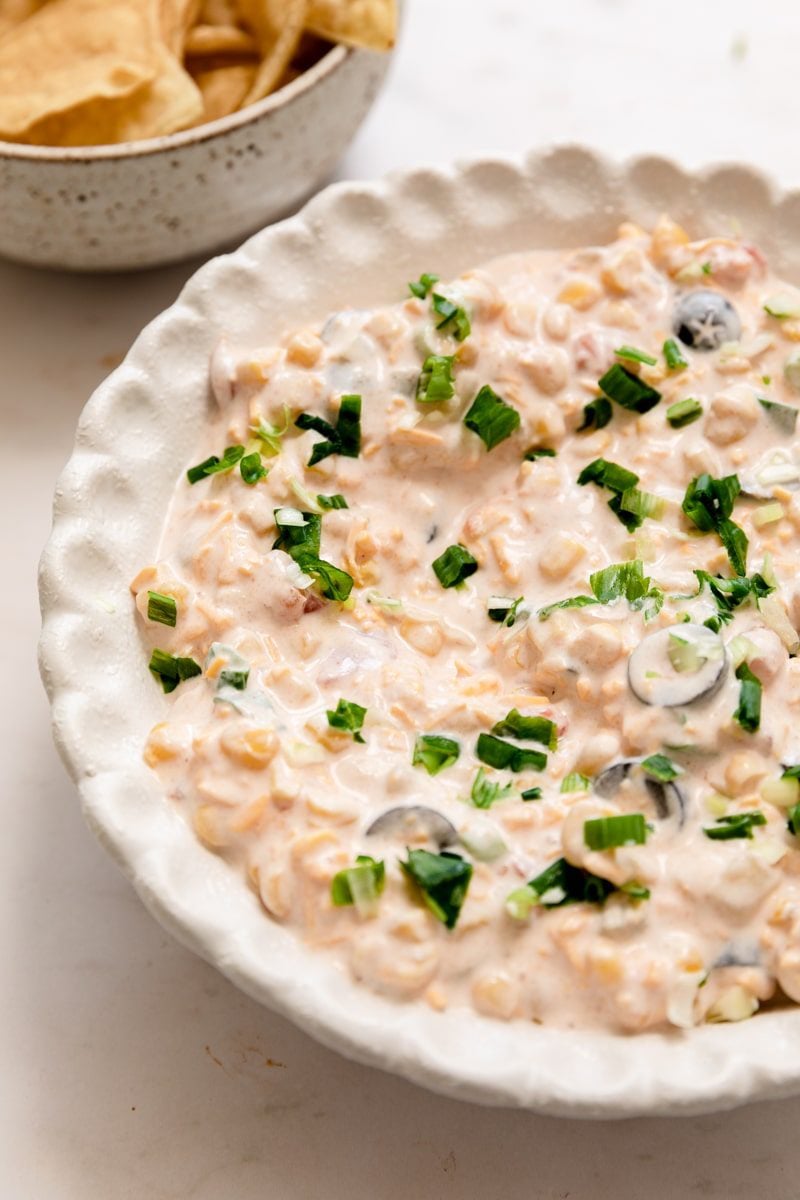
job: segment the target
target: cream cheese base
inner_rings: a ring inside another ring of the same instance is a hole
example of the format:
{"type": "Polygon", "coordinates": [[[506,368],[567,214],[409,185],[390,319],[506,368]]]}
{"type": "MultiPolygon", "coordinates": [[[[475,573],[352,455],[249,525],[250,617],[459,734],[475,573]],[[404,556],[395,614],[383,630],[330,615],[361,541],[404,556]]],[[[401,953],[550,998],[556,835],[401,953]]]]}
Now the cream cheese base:
{"type": "MultiPolygon", "coordinates": [[[[210,365],[219,414],[198,445],[197,461],[250,438],[252,426],[312,412],[331,420],[342,394],[361,394],[363,441],[358,459],[333,456],[306,468],[317,434],[288,427],[265,480],[249,488],[237,471],[177,486],[156,560],[133,582],[148,644],[206,663],[212,644],[230,646],[250,667],[246,690],[218,689],[224,654],[175,692],[170,719],[152,732],[144,754],[203,841],[247,875],[268,912],[377,992],[441,1009],[468,1004],[493,1017],[627,1030],[749,1015],[776,990],[799,999],[797,847],[782,806],[763,799],[761,788],[799,758],[797,661],[755,605],[743,606],[721,633],[724,643],[746,635],[764,696],[760,730],[747,734],[733,719],[740,688],[731,668],[713,699],[674,710],[640,703],[627,686],[628,658],[645,637],[688,614],[699,623],[716,611],[707,591],[694,601],[673,598],[696,590],[695,569],[728,575],[728,559],[716,535],[697,535],[679,509],[688,482],[701,473],[751,475],[776,455],[793,458],[794,438],[779,431],[757,397],[790,404],[797,398],[783,372],[798,333],[796,320],[769,317],[762,304],[781,289],[753,247],[721,238],[690,245],[680,230],[663,221],[651,236],[629,227],[612,246],[562,254],[514,255],[436,287],[468,311],[473,331],[462,344],[436,330],[429,300],[413,299],[376,311],[344,311],[265,350],[221,345],[210,365]],[[408,838],[366,836],[374,818],[397,805],[426,805],[447,817],[469,844],[505,847],[492,861],[478,861],[455,929],[438,922],[399,869],[408,838]],[[688,806],[685,824],[645,812],[654,829],[644,845],[593,853],[583,841],[585,819],[643,807],[641,795],[602,800],[589,791],[559,791],[572,771],[592,776],[617,761],[660,752],[674,758],[688,806]],[[471,805],[476,739],[512,708],[556,722],[559,743],[543,772],[486,772],[514,792],[483,811],[471,805]],[[321,555],[353,576],[352,604],[319,603],[275,541],[274,508],[306,506],[318,494],[343,493],[350,507],[323,513],[321,555]],[[738,346],[711,353],[686,350],[687,370],[667,372],[659,347],[671,335],[675,297],[703,285],[729,297],[743,324],[738,346]],[[651,891],[645,902],[615,892],[605,903],[534,909],[523,922],[508,916],[506,896],[561,856],[617,885],[634,880],[651,891]],[[597,432],[575,432],[616,349],[627,342],[659,358],[640,372],[664,398],[642,417],[614,407],[613,421],[597,432]],[[536,616],[541,607],[587,590],[591,572],[637,557],[667,600],[650,623],[624,601],[536,616]],[[641,488],[665,500],[663,515],[630,534],[608,507],[608,491],[576,484],[581,469],[600,456],[638,473],[641,488]],[[361,853],[384,860],[387,880],[374,917],[331,904],[331,879],[361,853]],[[489,452],[462,417],[486,383],[520,413],[521,429],[489,452]],[[425,406],[414,399],[421,363],[429,353],[455,354],[456,397],[442,405],[425,406]],[[460,742],[460,759],[435,777],[411,762],[418,734],[442,734],[460,742]],[[467,547],[479,564],[462,589],[442,589],[430,564],[455,542],[467,547]],[[750,839],[714,842],[702,832],[721,815],[755,808],[767,818],[750,839]],[[362,745],[330,728],[326,716],[342,697],[367,708],[362,745]],[[523,596],[531,615],[509,629],[488,620],[488,598],[523,596]],[[150,590],[175,597],[179,616],[174,630],[146,620],[150,590]],[[702,401],[704,416],[682,430],[666,423],[666,406],[689,395],[702,401]],[[556,457],[524,461],[530,446],[554,448],[556,457]],[[540,785],[543,799],[524,803],[520,790],[540,785]]],[[[770,487],[774,498],[738,499],[733,516],[749,535],[748,572],[769,561],[779,586],[773,594],[790,625],[799,616],[793,584],[800,510],[790,487],[770,487]],[[756,514],[776,498],[783,515],[759,528],[756,514]]]]}

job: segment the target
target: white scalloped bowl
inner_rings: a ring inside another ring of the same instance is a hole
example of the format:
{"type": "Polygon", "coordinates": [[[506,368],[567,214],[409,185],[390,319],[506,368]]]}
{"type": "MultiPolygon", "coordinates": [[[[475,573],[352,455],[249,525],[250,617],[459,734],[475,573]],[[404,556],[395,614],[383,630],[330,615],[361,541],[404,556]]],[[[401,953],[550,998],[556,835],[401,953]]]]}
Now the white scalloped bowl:
{"type": "Polygon", "coordinates": [[[624,217],[648,224],[665,210],[700,237],[739,222],[785,276],[800,281],[800,191],[782,195],[765,178],[743,167],[718,167],[692,176],[662,159],[642,159],[617,167],[580,148],[561,148],[518,161],[480,161],[447,171],[416,171],[373,184],[343,184],[328,188],[292,219],[258,234],[235,253],[209,262],[189,281],[176,303],[144,330],[124,362],[94,393],[80,420],[74,453],[56,490],[54,527],[41,567],[41,671],[52,705],[55,740],[79,789],[85,816],[161,924],[252,996],[282,1013],[328,1046],[458,1098],[580,1117],[699,1112],[800,1091],[800,1009],[763,1013],[747,1023],[632,1036],[549,1029],[520,1021],[504,1024],[464,1011],[436,1014],[421,1004],[397,1004],[370,993],[267,917],[238,874],[201,846],[141,760],[144,738],[169,705],[151,682],[127,584],[157,544],[165,505],[208,407],[207,357],[223,330],[239,343],[264,343],[283,330],[344,305],[366,306],[394,301],[423,267],[450,275],[498,254],[532,248],[582,245],[610,239],[624,217]]]}

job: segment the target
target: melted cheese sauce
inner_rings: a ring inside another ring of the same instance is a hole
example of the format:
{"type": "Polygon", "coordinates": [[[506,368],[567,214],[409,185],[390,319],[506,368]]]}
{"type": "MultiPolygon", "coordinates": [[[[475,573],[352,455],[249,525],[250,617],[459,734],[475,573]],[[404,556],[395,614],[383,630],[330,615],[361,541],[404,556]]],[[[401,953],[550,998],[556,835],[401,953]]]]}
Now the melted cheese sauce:
{"type": "Polygon", "coordinates": [[[148,647],[194,658],[204,669],[171,696],[169,720],[152,730],[144,755],[203,842],[245,875],[269,913],[372,990],[441,1009],[466,1004],[491,1017],[630,1030],[749,1016],[777,990],[800,1001],[800,843],[786,826],[798,785],[780,781],[783,766],[800,761],[798,635],[799,456],[795,432],[757,399],[796,404],[792,354],[800,337],[800,314],[772,318],[763,304],[778,292],[791,313],[798,297],[775,282],[755,248],[723,237],[696,243],[665,219],[650,236],[631,226],[605,248],[507,257],[436,288],[468,312],[472,333],[461,342],[439,329],[428,297],[373,311],[346,310],[263,351],[220,345],[210,366],[217,413],[203,432],[195,462],[237,443],[261,452],[268,476],[250,487],[237,469],[177,486],[156,559],[132,583],[148,647]],[[717,533],[701,533],[680,511],[685,489],[701,473],[739,476],[743,489],[731,515],[748,536],[747,568],[776,586],[768,600],[745,600],[721,628],[718,688],[683,706],[659,706],[659,679],[673,670],[662,654],[647,672],[654,703],[640,701],[629,686],[629,656],[656,632],[714,617],[718,609],[707,586],[698,597],[695,569],[729,577],[729,559],[717,533]],[[369,825],[389,809],[413,804],[443,815],[459,837],[448,846],[474,866],[455,928],[446,929],[399,866],[410,848],[439,850],[424,819],[371,835],[369,825]],[[322,514],[320,556],[354,579],[348,602],[329,601],[276,542],[275,508],[315,511],[317,494],[342,493],[349,507],[322,514]],[[688,367],[670,371],[661,353],[679,296],[701,287],[726,295],[741,320],[741,336],[713,352],[681,346],[688,367]],[[511,710],[551,718],[558,732],[556,749],[507,738],[513,746],[548,753],[543,770],[499,771],[477,761],[476,740],[511,710]],[[635,558],[665,599],[659,613],[618,600],[537,616],[541,608],[577,594],[591,595],[591,573],[635,558]],[[558,891],[511,916],[507,897],[560,858],[614,885],[605,903],[558,903],[558,891]],[[576,432],[601,376],[616,360],[660,392],[662,401],[642,416],[615,405],[603,429],[576,432]],[[662,500],[656,513],[631,532],[608,507],[609,489],[576,483],[581,469],[600,457],[636,472],[640,489],[662,500]],[[342,394],[362,396],[362,447],[357,459],[335,454],[306,466],[320,434],[292,424],[302,411],[334,422],[342,394]],[[483,385],[489,385],[521,416],[519,429],[490,451],[462,419],[483,385]],[[369,910],[332,903],[332,880],[360,854],[384,861],[385,888],[369,910]],[[621,786],[595,792],[588,781],[613,764],[664,753],[680,772],[669,805],[636,767],[621,786]],[[584,835],[586,819],[641,811],[649,825],[646,843],[590,851],[584,835]],[[455,397],[433,406],[415,400],[422,362],[431,353],[454,356],[455,397]],[[763,688],[760,728],[750,733],[734,719],[741,690],[733,668],[743,653],[763,688]],[[411,760],[420,734],[439,734],[459,743],[459,759],[434,776],[411,760]],[[461,588],[442,588],[431,563],[458,542],[479,564],[461,588]],[[703,830],[754,808],[765,818],[747,837],[714,841],[703,830]],[[366,708],[361,742],[327,722],[341,698],[366,708]],[[701,401],[703,416],[682,428],[670,427],[665,409],[688,396],[701,401]],[[176,599],[175,628],[147,619],[150,590],[176,599]],[[512,627],[490,620],[486,609],[491,597],[524,598],[512,627]],[[477,808],[470,798],[479,768],[501,794],[489,808],[477,808]],[[625,343],[656,357],[655,367],[614,357],[625,343]],[[249,669],[246,688],[233,687],[222,672],[249,669]],[[283,432],[266,443],[251,432],[265,422],[283,432]],[[553,449],[556,456],[524,460],[529,447],[553,449]],[[627,883],[651,893],[639,901],[622,889],[627,883]],[[540,786],[541,799],[520,798],[540,786]]]}

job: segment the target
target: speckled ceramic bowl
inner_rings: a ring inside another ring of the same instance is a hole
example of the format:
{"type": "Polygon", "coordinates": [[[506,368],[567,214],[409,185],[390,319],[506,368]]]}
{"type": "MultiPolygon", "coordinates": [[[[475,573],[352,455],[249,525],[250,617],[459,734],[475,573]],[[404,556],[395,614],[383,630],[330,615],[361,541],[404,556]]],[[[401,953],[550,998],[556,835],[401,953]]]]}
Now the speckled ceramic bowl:
{"type": "Polygon", "coordinates": [[[172,135],[119,145],[83,148],[36,147],[0,141],[0,255],[35,265],[86,271],[144,268],[214,251],[236,241],[296,206],[333,168],[371,107],[388,67],[390,56],[336,46],[300,77],[261,102],[212,123],[172,135]]]}

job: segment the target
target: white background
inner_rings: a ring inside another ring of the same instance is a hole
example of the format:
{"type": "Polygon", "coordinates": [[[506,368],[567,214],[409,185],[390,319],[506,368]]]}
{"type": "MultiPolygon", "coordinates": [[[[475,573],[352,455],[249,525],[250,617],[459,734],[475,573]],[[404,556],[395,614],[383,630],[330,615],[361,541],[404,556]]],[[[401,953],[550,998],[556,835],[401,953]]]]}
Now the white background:
{"type": "MultiPolygon", "coordinates": [[[[85,399],[147,321],[171,302],[193,265],[122,278],[69,278],[0,263],[0,700],[2,739],[0,854],[0,1064],[0,1199],[11,1200],[435,1200],[706,1200],[798,1200],[800,1101],[766,1104],[706,1118],[582,1124],[450,1102],[328,1052],[235,991],[224,979],[164,936],[81,823],[75,794],[51,746],[47,710],[34,662],[38,622],[34,569],[49,526],[50,497],[85,399]]],[[[373,177],[395,167],[577,139],[612,153],[664,152],[691,164],[727,158],[755,162],[789,186],[800,186],[800,5],[784,0],[671,0],[483,0],[409,0],[405,30],[387,89],[340,168],[340,177],[373,177]]]]}

